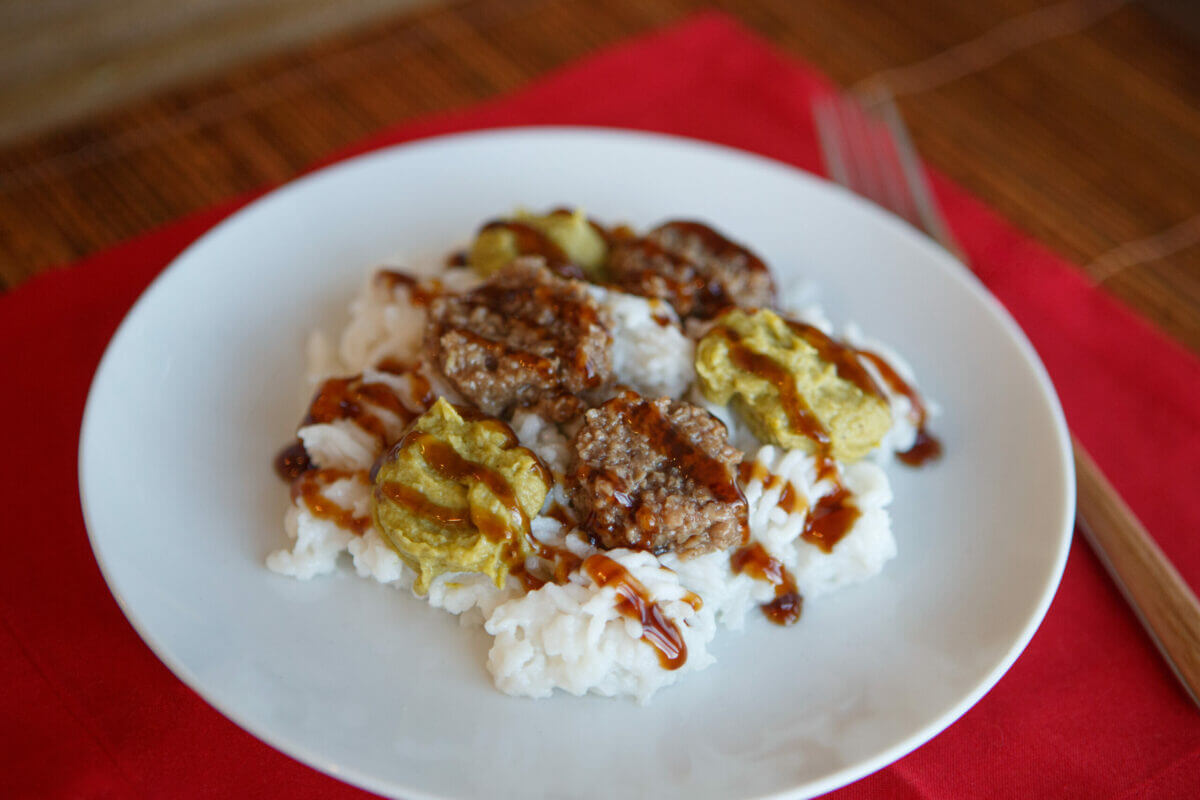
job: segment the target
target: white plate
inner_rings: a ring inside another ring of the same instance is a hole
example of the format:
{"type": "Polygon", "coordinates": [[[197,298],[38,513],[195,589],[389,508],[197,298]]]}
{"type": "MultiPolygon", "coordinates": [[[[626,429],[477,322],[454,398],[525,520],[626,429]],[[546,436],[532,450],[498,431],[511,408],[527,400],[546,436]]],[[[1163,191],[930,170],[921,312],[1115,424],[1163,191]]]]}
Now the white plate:
{"type": "Polygon", "coordinates": [[[1044,369],[1012,320],[958,263],[922,235],[847,192],[771,160],[689,140],[612,130],[534,128],[442,137],[377,152],[325,169],[274,192],[221,224],[181,255],[141,298],[110,343],[89,395],[81,438],[80,477],[86,521],[98,561],[120,606],[149,646],[184,682],[249,732],[312,766],[372,790],[411,798],[642,796],[660,798],[800,797],[827,791],[886,765],[942,731],[993,686],[1025,646],[1048,608],[1065,563],[1074,508],[1073,477],[1062,414],[1044,369]],[[705,218],[759,252],[782,278],[811,277],[834,321],[854,320],[910,357],[929,395],[946,408],[935,429],[946,441],[946,457],[932,469],[891,469],[896,498],[891,508],[900,554],[877,579],[808,604],[798,626],[781,630],[756,617],[743,633],[722,632],[712,645],[719,663],[658,694],[650,706],[597,698],[512,699],[494,690],[484,667],[488,636],[393,590],[344,573],[303,583],[267,572],[263,557],[285,541],[280,521],[287,497],[270,464],[303,412],[302,348],[309,329],[343,324],[346,303],[374,263],[398,252],[439,252],[462,240],[482,221],[517,205],[535,208],[578,203],[600,219],[646,225],[668,217],[705,218]]]}

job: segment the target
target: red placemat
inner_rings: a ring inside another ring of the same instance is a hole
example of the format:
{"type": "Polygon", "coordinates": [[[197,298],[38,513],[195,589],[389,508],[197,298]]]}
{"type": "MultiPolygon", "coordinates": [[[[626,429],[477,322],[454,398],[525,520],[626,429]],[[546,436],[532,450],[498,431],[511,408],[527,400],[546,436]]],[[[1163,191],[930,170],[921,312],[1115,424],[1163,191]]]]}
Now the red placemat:
{"type": "MultiPolygon", "coordinates": [[[[75,475],[78,429],[88,384],[107,340],[139,292],[182,248],[241,203],[202,213],[0,296],[0,413],[8,446],[0,488],[6,549],[0,572],[3,645],[0,649],[0,794],[9,797],[341,797],[366,796],[275,751],[227,721],[171,675],[135,635],[106,589],[91,554],[79,509],[75,475]]],[[[1075,546],[1055,603],[1029,648],[993,691],[953,726],[910,756],[838,793],[839,797],[1200,797],[1200,720],[1086,546],[1075,546]]],[[[1200,460],[1200,362],[1084,280],[1079,273],[945,181],[934,179],[939,200],[978,273],[1024,327],[1050,370],[1073,428],[1193,587],[1200,583],[1200,499],[1195,490],[1200,460]]],[[[811,96],[830,87],[816,72],[782,57],[722,16],[707,14],[668,31],[609,50],[503,100],[381,133],[353,152],[443,132],[504,125],[549,123],[624,126],[691,136],[752,150],[818,173],[822,168],[809,110],[811,96]]]]}

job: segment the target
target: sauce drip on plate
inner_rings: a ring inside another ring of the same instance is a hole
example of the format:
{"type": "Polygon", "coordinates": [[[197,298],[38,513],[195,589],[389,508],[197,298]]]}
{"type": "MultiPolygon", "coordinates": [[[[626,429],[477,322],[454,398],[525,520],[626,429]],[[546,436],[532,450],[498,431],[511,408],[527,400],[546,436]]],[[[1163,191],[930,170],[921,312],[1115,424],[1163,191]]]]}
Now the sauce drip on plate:
{"type": "Polygon", "coordinates": [[[927,430],[928,411],[919,393],[881,356],[869,351],[857,351],[860,356],[872,363],[882,378],[892,391],[907,397],[910,402],[913,421],[917,428],[915,443],[906,451],[897,453],[897,458],[907,465],[915,467],[936,459],[941,455],[942,449],[940,441],[927,430]]]}

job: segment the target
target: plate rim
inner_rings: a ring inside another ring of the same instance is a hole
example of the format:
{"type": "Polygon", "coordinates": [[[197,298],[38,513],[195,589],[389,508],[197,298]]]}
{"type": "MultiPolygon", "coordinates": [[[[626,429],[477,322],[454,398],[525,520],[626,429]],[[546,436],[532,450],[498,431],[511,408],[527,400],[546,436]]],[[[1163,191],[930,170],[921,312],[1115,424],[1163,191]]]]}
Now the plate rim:
{"type": "Polygon", "coordinates": [[[1031,342],[1012,316],[973,271],[933,240],[897,216],[837,184],[783,160],[704,139],[619,126],[549,125],[510,125],[466,130],[421,137],[369,150],[313,169],[251,200],[202,233],[170,261],[138,295],[110,339],[92,377],[80,425],[77,467],[80,505],[89,544],[106,585],[126,620],[157,659],[207,704],[243,730],[284,755],[336,779],[389,797],[401,792],[412,800],[445,800],[446,796],[393,783],[355,767],[335,763],[313,748],[247,720],[236,708],[209,695],[196,675],[149,632],[115,582],[111,566],[105,561],[89,507],[89,481],[85,469],[89,447],[89,430],[95,428],[97,390],[130,332],[133,320],[162,293],[192,253],[267,203],[278,203],[346,169],[405,150],[430,149],[482,140],[534,137],[577,137],[675,144],[705,156],[754,162],[816,186],[819,191],[834,192],[922,250],[922,256],[983,304],[1028,366],[1054,425],[1062,485],[1062,518],[1058,524],[1058,545],[1046,584],[1022,630],[993,668],[955,704],[933,720],[879,753],[834,771],[824,777],[766,794],[747,796],[747,800],[791,800],[818,795],[848,785],[905,757],[948,728],[991,691],[1025,650],[1042,623],[1060,585],[1073,539],[1076,498],[1075,474],[1066,419],[1051,378],[1031,342]]]}

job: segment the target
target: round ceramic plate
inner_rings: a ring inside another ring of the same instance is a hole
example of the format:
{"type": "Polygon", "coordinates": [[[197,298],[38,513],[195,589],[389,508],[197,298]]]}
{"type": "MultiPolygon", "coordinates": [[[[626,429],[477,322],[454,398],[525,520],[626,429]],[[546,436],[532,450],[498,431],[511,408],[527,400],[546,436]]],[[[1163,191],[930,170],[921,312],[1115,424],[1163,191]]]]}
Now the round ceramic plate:
{"type": "Polygon", "coordinates": [[[896,760],[949,725],[993,686],[1028,642],[1048,607],[1064,567],[1073,516],[1073,478],[1063,417],[1043,367],[1013,321],[958,262],[905,224],[843,190],[771,160],[685,139],[610,130],[528,128],[441,137],[377,152],[320,171],[264,197],[214,229],[179,257],[139,300],[111,342],[90,390],[81,439],[80,477],[86,521],[98,561],[120,606],[149,646],[181,679],[237,724],[304,763],[377,792],[409,798],[540,796],[685,798],[802,797],[833,789],[896,760]],[[909,357],[927,394],[945,408],[935,427],[947,447],[943,460],[925,469],[891,468],[893,526],[900,553],[877,578],[811,602],[794,628],[775,628],[753,614],[745,632],[721,632],[711,646],[718,663],[659,693],[649,706],[598,697],[509,698],[494,689],[484,665],[490,637],[407,595],[354,576],[352,569],[304,583],[265,569],[265,554],[285,543],[281,520],[288,496],[270,466],[303,412],[303,345],[310,329],[336,330],[346,321],[346,304],[374,264],[397,253],[441,253],[464,240],[483,221],[518,205],[536,209],[577,203],[599,219],[646,226],[669,217],[702,218],[761,253],[782,282],[810,278],[834,322],[853,320],[909,357]]]}

